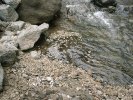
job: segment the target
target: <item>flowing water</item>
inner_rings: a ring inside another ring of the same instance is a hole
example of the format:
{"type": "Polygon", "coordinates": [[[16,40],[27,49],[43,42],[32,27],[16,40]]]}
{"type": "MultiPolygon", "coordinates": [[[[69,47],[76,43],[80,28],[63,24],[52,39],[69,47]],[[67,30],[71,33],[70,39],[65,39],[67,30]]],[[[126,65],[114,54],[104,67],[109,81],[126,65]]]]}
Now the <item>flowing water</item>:
{"type": "Polygon", "coordinates": [[[77,5],[68,5],[65,7],[69,7],[67,14],[64,18],[60,19],[56,22],[56,26],[54,30],[53,30],[48,33],[51,33],[50,38],[40,47],[43,53],[52,59],[57,59],[65,63],[71,63],[86,70],[91,69],[93,76],[96,80],[101,81],[105,83],[117,84],[128,84],[132,83],[133,79],[133,29],[133,25],[132,16],[131,16],[126,12],[125,11],[121,12],[122,8],[118,10],[114,13],[110,13],[102,11],[94,10],[94,9],[90,4],[88,8],[87,9],[85,4],[80,3],[81,5],[75,4],[77,5]],[[89,9],[92,8],[91,10],[89,9]]]}

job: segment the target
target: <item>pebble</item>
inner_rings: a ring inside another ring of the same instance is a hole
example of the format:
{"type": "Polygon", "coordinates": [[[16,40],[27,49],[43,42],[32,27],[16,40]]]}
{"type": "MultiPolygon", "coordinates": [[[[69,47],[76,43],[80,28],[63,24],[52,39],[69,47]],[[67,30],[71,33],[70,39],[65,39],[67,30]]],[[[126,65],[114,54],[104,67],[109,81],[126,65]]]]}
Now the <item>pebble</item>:
{"type": "Polygon", "coordinates": [[[41,55],[41,52],[33,51],[31,51],[31,57],[35,59],[40,59],[41,55]]]}
{"type": "Polygon", "coordinates": [[[51,77],[46,77],[46,80],[50,82],[51,81],[53,81],[53,78],[51,77]]]}

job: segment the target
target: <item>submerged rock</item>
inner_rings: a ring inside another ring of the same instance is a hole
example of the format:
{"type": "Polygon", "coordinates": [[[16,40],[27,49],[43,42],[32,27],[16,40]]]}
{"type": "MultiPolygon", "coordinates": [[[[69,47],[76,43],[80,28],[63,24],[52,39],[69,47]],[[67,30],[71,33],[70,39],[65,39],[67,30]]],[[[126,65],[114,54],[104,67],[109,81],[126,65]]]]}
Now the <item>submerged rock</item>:
{"type": "Polygon", "coordinates": [[[30,22],[32,24],[40,24],[44,22],[48,22],[52,20],[55,15],[60,9],[61,0],[22,0],[21,4],[18,10],[18,12],[20,16],[20,20],[27,21],[25,22],[30,22]]]}

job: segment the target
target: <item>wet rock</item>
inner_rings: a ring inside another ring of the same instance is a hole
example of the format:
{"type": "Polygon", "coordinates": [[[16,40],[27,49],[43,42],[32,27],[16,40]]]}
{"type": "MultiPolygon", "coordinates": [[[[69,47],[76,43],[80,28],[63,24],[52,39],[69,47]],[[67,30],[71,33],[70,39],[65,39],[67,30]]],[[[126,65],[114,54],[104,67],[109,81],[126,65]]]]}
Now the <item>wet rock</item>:
{"type": "Polygon", "coordinates": [[[5,44],[5,45],[0,44],[0,49],[1,47],[0,52],[0,62],[2,65],[3,66],[11,66],[13,63],[14,65],[14,63],[17,59],[17,50],[19,50],[15,47],[9,44],[5,44]]]}
{"type": "Polygon", "coordinates": [[[21,4],[18,10],[18,12],[20,16],[20,20],[27,21],[25,22],[30,22],[32,24],[40,24],[44,22],[48,22],[52,20],[55,15],[59,10],[60,8],[61,0],[38,0],[40,1],[34,0],[22,0],[21,4]]]}
{"type": "Polygon", "coordinates": [[[14,9],[10,6],[8,5],[3,4],[1,5],[0,6],[0,19],[3,21],[16,21],[18,19],[18,15],[14,9]]]}
{"type": "Polygon", "coordinates": [[[4,74],[3,76],[4,72],[2,67],[0,63],[0,92],[2,90],[3,86],[3,80],[4,74]]]}
{"type": "Polygon", "coordinates": [[[22,31],[19,32],[18,39],[19,46],[21,50],[26,50],[32,48],[37,41],[40,37],[41,33],[45,32],[49,27],[49,25],[45,23],[44,23],[39,26],[35,25],[31,25],[27,26],[27,28],[22,30],[22,31]]]}
{"type": "Polygon", "coordinates": [[[9,5],[14,8],[15,8],[20,4],[21,0],[1,0],[8,5],[9,5]]]}
{"type": "Polygon", "coordinates": [[[92,68],[93,70],[93,76],[95,80],[104,84],[114,84],[112,85],[116,84],[114,85],[124,84],[122,85],[132,84],[133,83],[133,79],[128,75],[124,73],[121,71],[108,67],[104,68],[105,69],[101,68],[92,68]]]}

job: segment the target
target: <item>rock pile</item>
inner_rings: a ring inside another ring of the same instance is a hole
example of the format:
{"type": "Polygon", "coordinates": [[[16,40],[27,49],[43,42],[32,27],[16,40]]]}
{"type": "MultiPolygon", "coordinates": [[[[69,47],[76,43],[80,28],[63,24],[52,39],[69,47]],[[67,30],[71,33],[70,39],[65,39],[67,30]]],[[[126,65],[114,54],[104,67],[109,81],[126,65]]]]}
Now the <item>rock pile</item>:
{"type": "Polygon", "coordinates": [[[42,0],[38,1],[34,0],[35,1],[25,0],[0,0],[0,89],[2,89],[3,75],[3,70],[1,66],[8,66],[14,64],[14,63],[17,59],[18,50],[26,50],[31,49],[38,40],[39,39],[41,34],[48,30],[49,26],[49,24],[45,23],[47,20],[53,20],[51,19],[55,16],[54,15],[59,9],[60,0],[57,0],[55,3],[55,0],[42,0]],[[47,6],[42,6],[42,2],[43,3],[46,2],[47,6]],[[23,20],[25,20],[23,21],[20,21],[18,20],[19,18],[23,20]],[[34,24],[38,24],[38,23],[42,25],[31,25],[34,24]],[[35,7],[36,9],[36,11],[33,10],[35,7]],[[47,12],[46,9],[49,8],[49,9],[47,12]],[[34,8],[31,10],[30,7],[34,8]],[[40,8],[39,5],[39,4],[41,4],[40,8]],[[26,23],[29,22],[32,22],[30,23],[26,23]],[[27,22],[23,22],[26,21],[28,21],[27,22]],[[32,1],[32,5],[31,3],[32,1]],[[19,6],[20,4],[20,8],[19,6]],[[36,7],[37,5],[38,7],[36,7]],[[18,10],[18,14],[17,12],[18,10]],[[26,11],[27,10],[29,11],[26,11]],[[34,12],[36,13],[33,13],[34,12]],[[34,17],[31,17],[32,16],[34,17]]]}
{"type": "MultiPolygon", "coordinates": [[[[116,85],[131,85],[133,82],[133,69],[131,69],[133,64],[132,59],[133,59],[132,52],[133,43],[132,39],[133,25],[133,19],[129,15],[133,16],[133,0],[0,0],[0,90],[2,89],[3,79],[3,67],[10,66],[15,63],[12,69],[13,74],[11,75],[10,71],[5,70],[11,77],[7,78],[5,74],[6,79],[10,78],[12,80],[7,82],[6,86],[11,86],[10,83],[14,85],[14,86],[18,86],[17,91],[19,89],[27,94],[25,91],[23,91],[21,86],[27,86],[25,89],[32,85],[31,88],[37,88],[38,84],[42,87],[39,89],[43,89],[47,86],[41,84],[44,82],[50,83],[50,87],[55,85],[56,86],[63,86],[68,87],[68,91],[71,87],[76,86],[77,80],[79,80],[79,85],[82,85],[81,89],[83,89],[83,85],[80,83],[86,82],[88,84],[89,78],[87,77],[88,73],[84,75],[86,78],[82,81],[81,81],[78,73],[73,76],[74,81],[65,76],[69,76],[71,71],[75,72],[76,67],[72,71],[69,66],[71,65],[60,67],[58,62],[57,64],[46,59],[44,54],[42,50],[46,51],[46,56],[53,58],[51,59],[61,60],[67,63],[71,62],[76,66],[81,68],[91,73],[91,77],[96,81],[100,83],[104,86],[109,84],[116,85]],[[58,26],[55,28],[48,31],[52,34],[47,41],[46,50],[44,48],[40,50],[41,46],[39,47],[39,51],[33,50],[30,54],[26,53],[20,52],[23,51],[28,50],[34,47],[35,43],[39,40],[40,36],[48,30],[49,26],[46,22],[51,22],[58,12],[60,8],[60,3],[62,3],[60,19],[53,24],[58,26]],[[64,83],[61,85],[54,83],[54,80],[58,80],[55,78],[64,79],[64,83]],[[66,79],[72,83],[73,83],[73,86],[65,85],[66,79]],[[46,81],[38,77],[46,77],[46,81]],[[21,60],[17,63],[14,62],[17,61],[17,57],[21,60]],[[16,80],[14,81],[14,77],[20,79],[20,81],[16,80]],[[35,83],[33,77],[36,77],[35,83]],[[22,81],[26,82],[24,85],[22,81]],[[65,72],[62,71],[66,68],[65,72]],[[127,20],[127,16],[130,18],[127,20]],[[61,71],[60,75],[58,71],[61,71]],[[126,15],[125,17],[122,14],[126,15]],[[15,84],[12,82],[13,80],[15,84]],[[55,66],[52,65],[55,64],[55,66]]],[[[71,90],[74,91],[75,89],[80,90],[80,87],[75,87],[71,90]]],[[[90,86],[85,84],[85,91],[90,86]]],[[[98,91],[96,92],[102,95],[102,92],[98,91]]],[[[7,100],[6,98],[1,100],[7,100]]]]}

